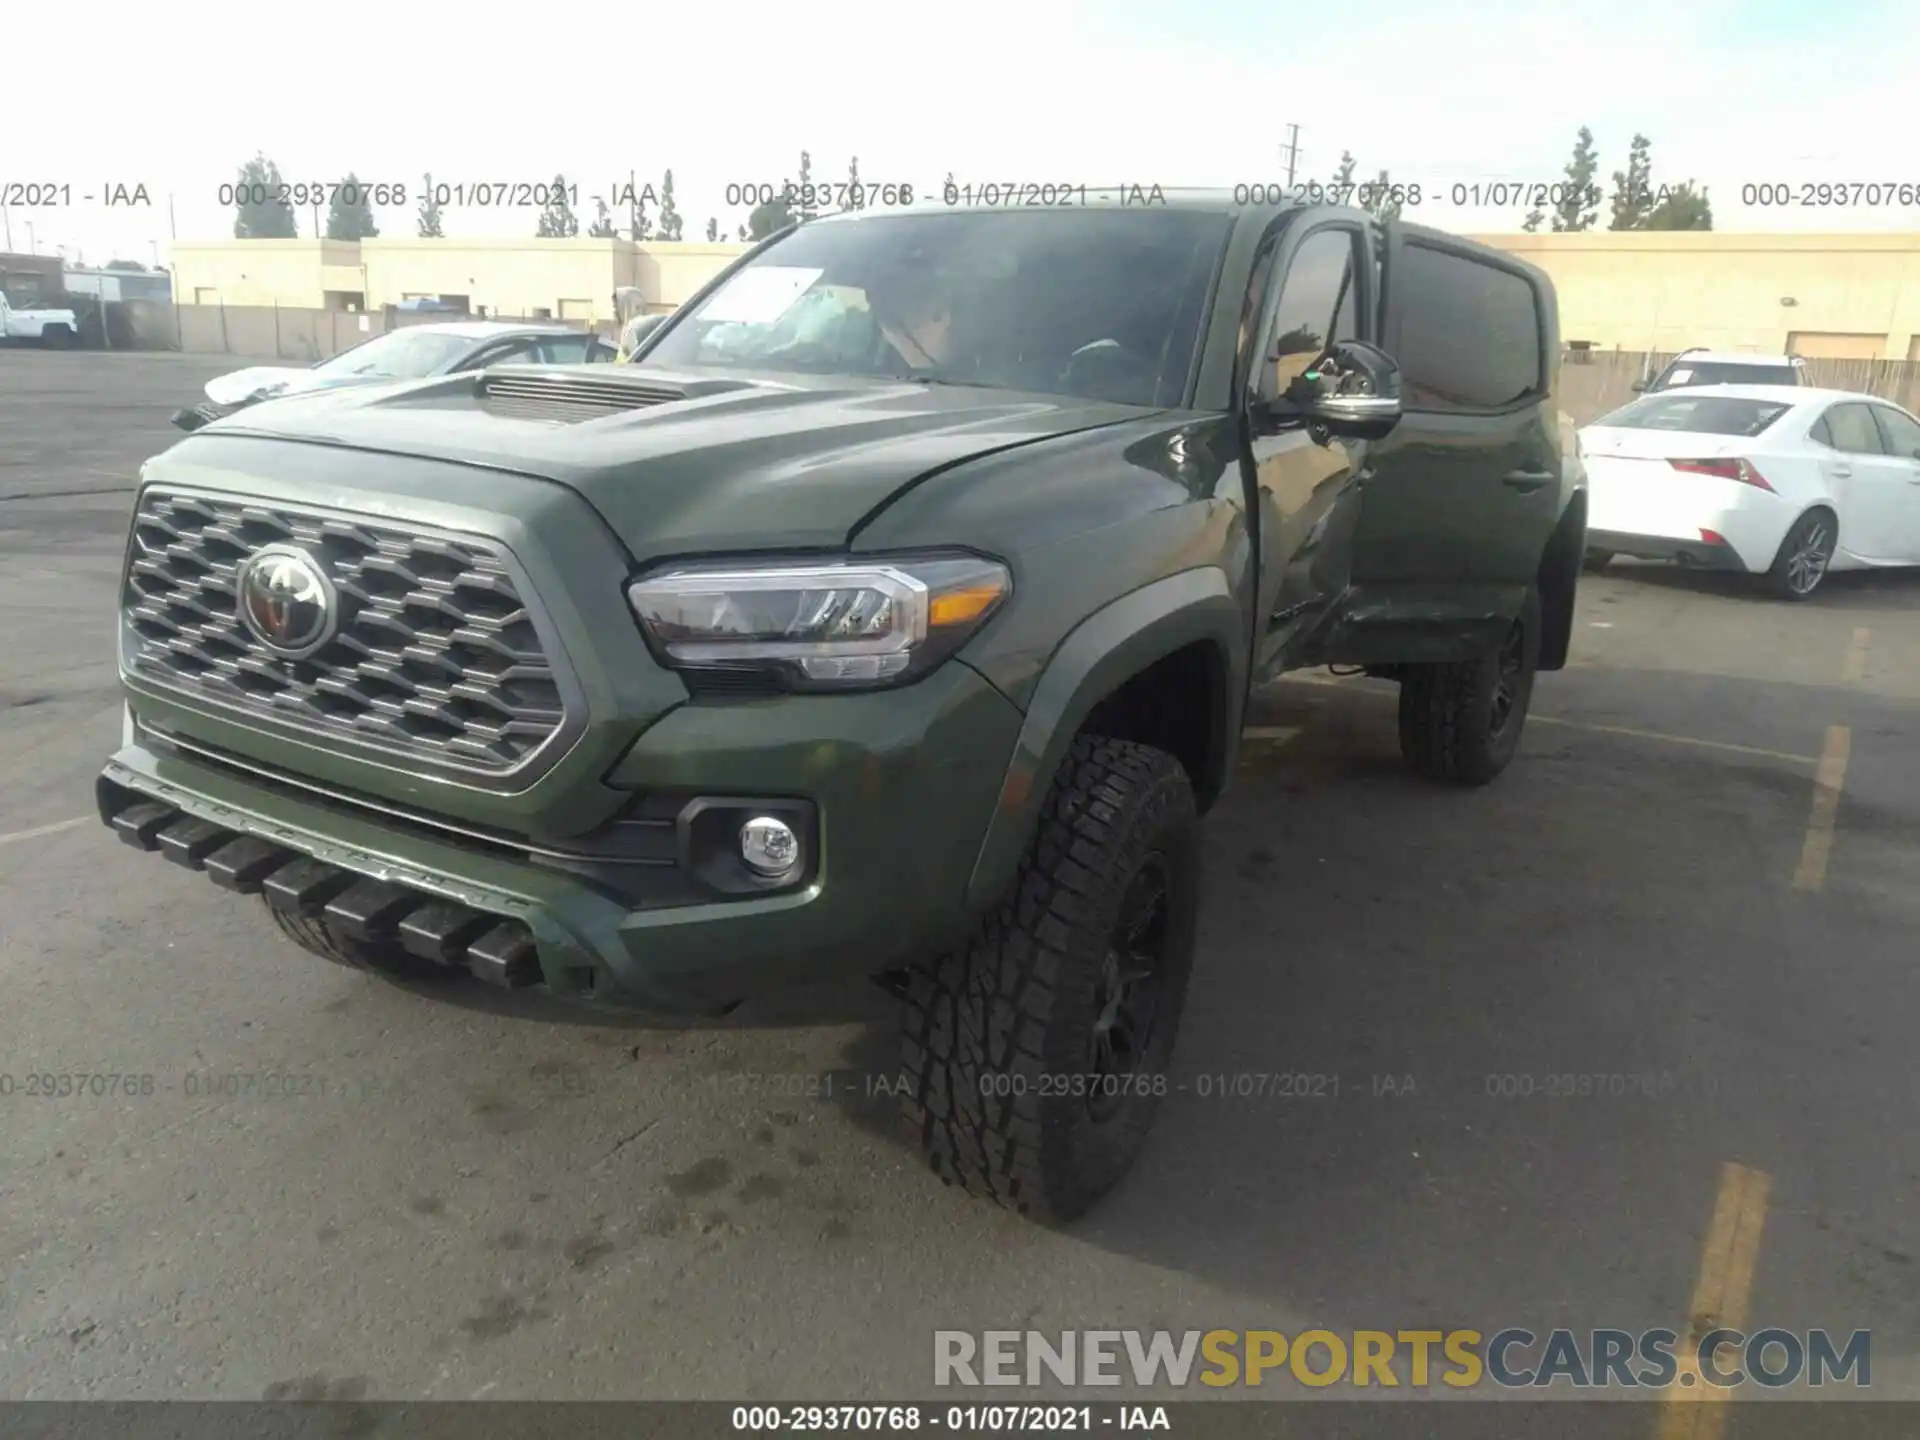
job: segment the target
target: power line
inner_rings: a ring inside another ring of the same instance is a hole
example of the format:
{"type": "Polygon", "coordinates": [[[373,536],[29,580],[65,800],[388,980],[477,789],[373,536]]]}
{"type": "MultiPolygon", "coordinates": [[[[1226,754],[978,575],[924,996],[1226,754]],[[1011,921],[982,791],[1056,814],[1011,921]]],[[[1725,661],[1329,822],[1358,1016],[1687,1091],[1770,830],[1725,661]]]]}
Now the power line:
{"type": "Polygon", "coordinates": [[[1296,124],[1289,124],[1289,141],[1282,149],[1286,156],[1286,181],[1289,189],[1294,185],[1299,149],[1297,142],[1300,127],[1296,124]]]}

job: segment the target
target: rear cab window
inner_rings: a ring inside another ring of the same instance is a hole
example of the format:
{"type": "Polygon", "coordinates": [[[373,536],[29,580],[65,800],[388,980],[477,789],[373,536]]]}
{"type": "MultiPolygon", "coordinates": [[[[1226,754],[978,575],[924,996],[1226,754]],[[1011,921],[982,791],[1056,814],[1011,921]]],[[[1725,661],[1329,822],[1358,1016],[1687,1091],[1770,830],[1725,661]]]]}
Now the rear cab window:
{"type": "Polygon", "coordinates": [[[1735,437],[1760,436],[1793,406],[1781,401],[1725,396],[1693,395],[1661,395],[1642,398],[1595,422],[1599,427],[1674,431],[1735,437]]]}

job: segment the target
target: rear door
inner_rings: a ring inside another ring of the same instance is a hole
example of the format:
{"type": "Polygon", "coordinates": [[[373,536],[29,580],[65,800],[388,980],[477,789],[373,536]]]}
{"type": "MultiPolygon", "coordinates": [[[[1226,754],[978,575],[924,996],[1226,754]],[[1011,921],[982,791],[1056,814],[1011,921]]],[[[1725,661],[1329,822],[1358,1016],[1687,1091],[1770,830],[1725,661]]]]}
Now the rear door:
{"type": "Polygon", "coordinates": [[[1897,558],[1920,563],[1920,422],[1906,412],[1890,405],[1876,404],[1871,407],[1884,446],[1898,474],[1905,474],[1904,499],[1890,501],[1895,510],[1891,543],[1895,547],[1891,553],[1897,558]]]}
{"type": "MultiPolygon", "coordinates": [[[[1255,640],[1256,675],[1266,675],[1288,663],[1289,648],[1306,635],[1348,583],[1349,534],[1358,511],[1367,441],[1317,440],[1300,426],[1249,437],[1246,459],[1254,479],[1259,554],[1255,640]]],[[[1249,392],[1253,389],[1255,364],[1279,371],[1281,389],[1337,340],[1375,339],[1374,256],[1365,218],[1346,209],[1308,210],[1288,222],[1272,239],[1272,260],[1256,267],[1267,272],[1264,287],[1250,302],[1258,305],[1253,349],[1245,370],[1249,392]]]]}
{"type": "MultiPolygon", "coordinates": [[[[1399,588],[1408,599],[1416,587],[1531,585],[1559,514],[1563,475],[1559,418],[1552,394],[1557,372],[1557,322],[1548,288],[1524,264],[1427,230],[1388,224],[1383,343],[1402,370],[1404,414],[1393,432],[1369,448],[1370,478],[1355,540],[1354,584],[1399,588]]],[[[1435,592],[1436,601],[1476,605],[1474,599],[1435,592]]]]}
{"type": "Polygon", "coordinates": [[[1912,467],[1888,453],[1870,405],[1863,401],[1845,401],[1829,406],[1811,432],[1811,439],[1826,448],[1819,461],[1840,516],[1840,546],[1863,559],[1887,561],[1903,559],[1901,532],[1905,529],[1912,467]]]}

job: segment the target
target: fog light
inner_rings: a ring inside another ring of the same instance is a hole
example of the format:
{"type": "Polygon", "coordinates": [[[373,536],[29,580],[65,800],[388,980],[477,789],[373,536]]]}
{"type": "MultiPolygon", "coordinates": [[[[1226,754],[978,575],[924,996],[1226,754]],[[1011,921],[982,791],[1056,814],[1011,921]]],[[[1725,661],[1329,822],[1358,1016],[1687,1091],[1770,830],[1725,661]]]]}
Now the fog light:
{"type": "Polygon", "coordinates": [[[792,869],[799,859],[799,841],[793,830],[780,819],[763,815],[748,820],[741,828],[739,842],[742,858],[749,868],[762,876],[777,877],[792,869]]]}

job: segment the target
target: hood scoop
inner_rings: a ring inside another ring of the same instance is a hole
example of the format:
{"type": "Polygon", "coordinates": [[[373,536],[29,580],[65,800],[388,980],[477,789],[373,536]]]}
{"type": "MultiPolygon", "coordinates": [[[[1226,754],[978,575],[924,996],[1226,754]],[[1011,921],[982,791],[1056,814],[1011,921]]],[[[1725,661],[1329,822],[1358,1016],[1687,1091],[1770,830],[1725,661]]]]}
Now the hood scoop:
{"type": "MultiPolygon", "coordinates": [[[[690,390],[626,375],[583,374],[575,371],[509,367],[482,372],[477,385],[486,409],[503,417],[578,423],[612,414],[690,399],[690,390]]],[[[596,371],[613,368],[597,365],[596,371]]]]}

